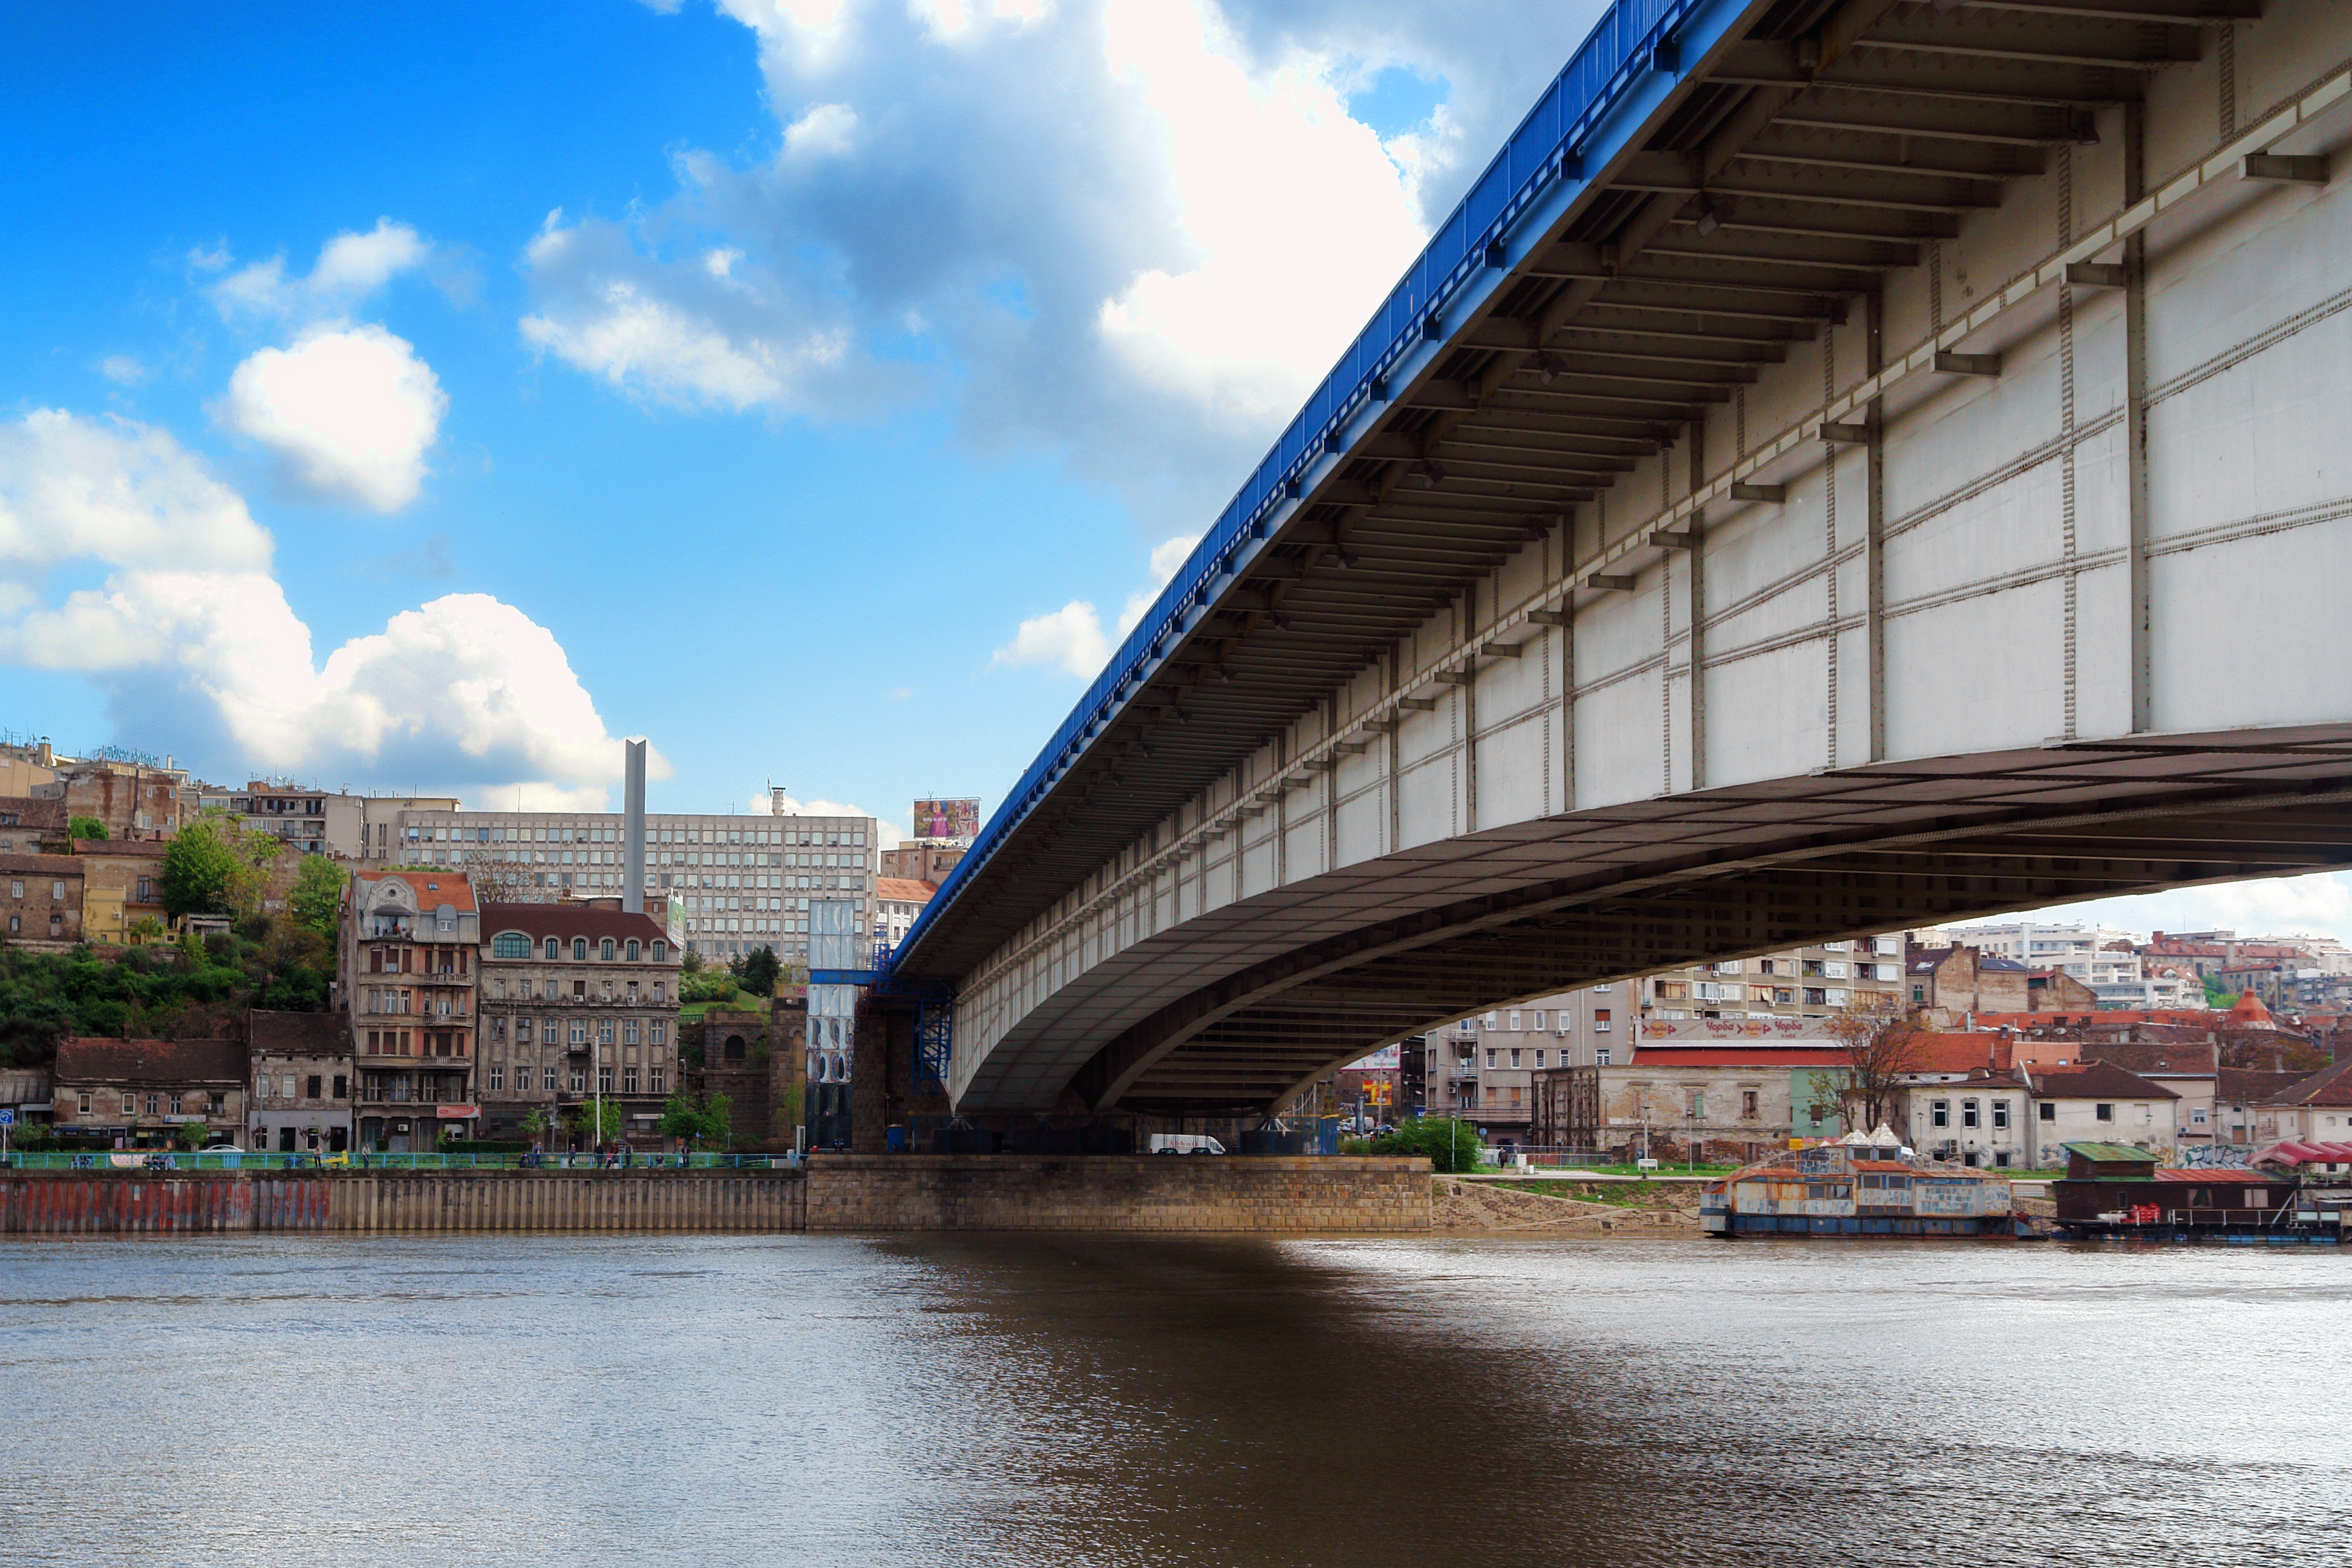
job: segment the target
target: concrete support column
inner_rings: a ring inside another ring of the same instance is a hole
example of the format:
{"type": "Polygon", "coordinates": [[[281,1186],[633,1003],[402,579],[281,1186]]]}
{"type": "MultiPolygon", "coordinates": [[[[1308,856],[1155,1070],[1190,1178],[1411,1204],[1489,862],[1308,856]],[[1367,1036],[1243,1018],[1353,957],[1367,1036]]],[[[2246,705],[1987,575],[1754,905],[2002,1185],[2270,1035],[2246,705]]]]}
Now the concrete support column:
{"type": "MultiPolygon", "coordinates": [[[[2152,696],[2152,625],[2149,570],[2150,517],[2149,513],[2146,247],[2145,231],[2136,232],[2126,240],[2122,264],[2125,269],[2126,469],[2128,521],[2129,679],[2132,731],[2138,734],[2154,729],[2152,696]]],[[[2145,196],[2145,106],[2136,101],[2123,105],[2123,204],[2128,208],[2145,196]]]]}
{"type": "MultiPolygon", "coordinates": [[[[1869,761],[1875,763],[1886,758],[1884,538],[1885,525],[1884,400],[1874,398],[1867,405],[1864,421],[1867,435],[1866,511],[1864,563],[1868,676],[1869,761]]],[[[1875,376],[1884,369],[1884,298],[1874,290],[1864,296],[1864,377],[1875,376]]]]}
{"type": "MultiPolygon", "coordinates": [[[[1694,792],[1704,788],[1706,784],[1704,645],[1705,587],[1704,570],[1706,518],[1703,507],[1694,509],[1685,526],[1690,535],[1687,577],[1688,689],[1686,695],[1688,786],[1694,792]]],[[[1695,495],[1706,483],[1705,444],[1705,415],[1688,426],[1688,490],[1695,495]]]]}

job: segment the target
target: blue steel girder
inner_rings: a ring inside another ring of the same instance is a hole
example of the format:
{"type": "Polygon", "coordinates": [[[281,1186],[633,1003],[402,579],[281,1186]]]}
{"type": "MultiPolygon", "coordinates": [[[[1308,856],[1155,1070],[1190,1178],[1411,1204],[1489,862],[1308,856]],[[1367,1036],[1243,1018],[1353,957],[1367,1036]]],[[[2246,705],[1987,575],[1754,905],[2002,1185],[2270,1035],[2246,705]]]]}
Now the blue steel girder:
{"type": "MultiPolygon", "coordinates": [[[[2203,21],[2261,14],[2255,0],[1975,0],[1953,6],[1879,0],[1619,0],[1600,22],[1241,489],[1013,790],[889,960],[893,976],[954,979],[1124,851],[1318,698],[1529,540],[1563,534],[1567,518],[1768,365],[1879,292],[1885,273],[1918,265],[1923,242],[1956,236],[1964,215],[2000,201],[2004,182],[2041,172],[2047,147],[2087,139],[2095,111],[2143,99],[2148,72],[2198,55],[2203,21]]],[[[1622,544],[1663,555],[1696,537],[1669,528],[1622,544]]],[[[1578,584],[1606,593],[1632,583],[1630,559],[1578,584]]],[[[1866,427],[1842,424],[1823,438],[1855,439],[1866,427]]]]}

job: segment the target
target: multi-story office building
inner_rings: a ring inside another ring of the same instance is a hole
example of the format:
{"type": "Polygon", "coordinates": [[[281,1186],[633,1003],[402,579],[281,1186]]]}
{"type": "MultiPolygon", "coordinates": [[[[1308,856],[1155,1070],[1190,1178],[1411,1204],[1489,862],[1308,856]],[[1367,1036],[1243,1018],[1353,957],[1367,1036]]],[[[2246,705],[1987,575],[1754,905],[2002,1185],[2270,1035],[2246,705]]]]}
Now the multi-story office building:
{"type": "Polygon", "coordinates": [[[576,1108],[597,1100],[617,1104],[622,1136],[636,1140],[653,1138],[664,1099],[677,1086],[676,1056],[680,958],[664,928],[648,915],[623,911],[616,898],[586,902],[484,904],[480,968],[481,1048],[476,1080],[487,1131],[492,1137],[518,1137],[534,1108],[556,1127],[576,1108]]]}
{"type": "MultiPolygon", "coordinates": [[[[871,817],[647,814],[645,896],[667,898],[677,924],[671,934],[691,952],[722,961],[766,945],[786,960],[805,962],[810,898],[850,900],[863,926],[874,921],[877,824],[871,817]]],[[[505,901],[544,901],[623,893],[623,814],[467,811],[434,805],[398,812],[382,858],[396,864],[464,869],[505,901]]]]}
{"type": "Polygon", "coordinates": [[[473,1099],[479,916],[475,892],[462,870],[362,871],[353,877],[342,913],[338,970],[349,1017],[353,1060],[359,1079],[354,1112],[362,1145],[397,1152],[429,1151],[446,1128],[469,1136],[479,1111],[473,1099]]]}

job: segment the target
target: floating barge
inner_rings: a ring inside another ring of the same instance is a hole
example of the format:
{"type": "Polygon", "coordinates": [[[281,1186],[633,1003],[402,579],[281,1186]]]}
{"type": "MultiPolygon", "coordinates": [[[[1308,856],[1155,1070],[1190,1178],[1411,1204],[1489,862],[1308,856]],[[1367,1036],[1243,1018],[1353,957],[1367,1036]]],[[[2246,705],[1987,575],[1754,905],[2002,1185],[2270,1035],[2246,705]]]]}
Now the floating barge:
{"type": "Polygon", "coordinates": [[[2344,1194],[2305,1187],[2294,1171],[2246,1166],[2161,1167],[2155,1152],[2129,1145],[2076,1142],[2067,1144],[2068,1176],[2052,1184],[2057,1232],[2074,1239],[2113,1239],[2252,1246],[2339,1244],[2348,1211],[2344,1194]]]}
{"type": "Polygon", "coordinates": [[[1708,1184],[1701,1202],[1701,1230],[1719,1237],[1802,1236],[1875,1237],[2011,1237],[2023,1234],[2014,1215],[2011,1184],[2004,1173],[1920,1159],[1884,1129],[1872,1140],[1786,1151],[1708,1184]]]}

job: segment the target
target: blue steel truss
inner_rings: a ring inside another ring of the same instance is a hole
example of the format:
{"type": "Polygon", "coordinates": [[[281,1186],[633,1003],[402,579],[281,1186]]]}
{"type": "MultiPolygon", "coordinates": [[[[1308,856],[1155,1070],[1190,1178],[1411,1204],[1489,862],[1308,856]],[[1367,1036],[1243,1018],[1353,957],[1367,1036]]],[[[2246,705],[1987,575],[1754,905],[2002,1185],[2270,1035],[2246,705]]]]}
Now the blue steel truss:
{"type": "Polygon", "coordinates": [[[1306,403],[1008,795],[897,947],[905,953],[1029,813],[1181,630],[1184,615],[1213,601],[1235,553],[1265,531],[1268,515],[1299,494],[1301,476],[1326,453],[1343,450],[1345,426],[1369,403],[1385,400],[1387,373],[1423,342],[1441,340],[1443,310],[1483,268],[1506,266],[1502,241],[1527,209],[1558,180],[1582,178],[1584,152],[1609,110],[1645,75],[1679,72],[1675,32],[1706,0],[1614,0],[1346,353],[1306,403]]]}
{"type": "Polygon", "coordinates": [[[952,1060],[954,1004],[952,998],[941,996],[922,996],[918,1003],[917,1024],[913,1049],[912,1080],[916,1085],[944,1084],[952,1060]]]}

